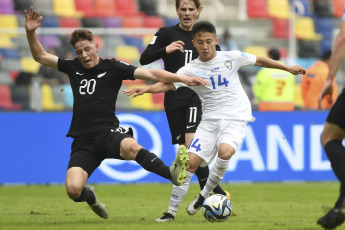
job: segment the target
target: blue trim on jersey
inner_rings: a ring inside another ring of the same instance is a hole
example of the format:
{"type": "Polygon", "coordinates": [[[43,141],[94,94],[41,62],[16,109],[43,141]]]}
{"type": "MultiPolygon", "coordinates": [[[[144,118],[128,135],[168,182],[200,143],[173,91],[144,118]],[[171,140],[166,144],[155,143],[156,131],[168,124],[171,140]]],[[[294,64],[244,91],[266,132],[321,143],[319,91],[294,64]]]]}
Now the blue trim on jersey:
{"type": "Polygon", "coordinates": [[[119,61],[119,62],[129,66],[129,64],[125,62],[121,61],[119,61]]]}

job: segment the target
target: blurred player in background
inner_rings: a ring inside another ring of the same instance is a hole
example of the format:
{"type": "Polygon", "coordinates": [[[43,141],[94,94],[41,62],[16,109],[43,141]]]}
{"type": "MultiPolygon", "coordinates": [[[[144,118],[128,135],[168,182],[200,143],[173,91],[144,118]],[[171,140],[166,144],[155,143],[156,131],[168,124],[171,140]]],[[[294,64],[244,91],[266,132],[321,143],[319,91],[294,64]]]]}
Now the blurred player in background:
{"type": "MultiPolygon", "coordinates": [[[[175,73],[180,68],[199,56],[192,42],[193,37],[191,31],[195,22],[199,17],[202,10],[202,5],[200,0],[175,0],[176,11],[180,21],[177,25],[161,28],[156,34],[146,49],[141,56],[140,60],[140,64],[145,65],[162,58],[164,62],[165,70],[175,73]]],[[[176,144],[189,146],[199,123],[201,119],[202,111],[200,99],[194,91],[186,87],[182,87],[175,91],[169,91],[165,93],[164,103],[166,115],[169,125],[172,138],[172,144],[176,144]]],[[[163,213],[162,217],[155,220],[157,222],[166,222],[174,220],[178,208],[173,206],[175,197],[171,196],[168,211],[163,213]]],[[[209,174],[209,169],[207,165],[206,167],[199,167],[195,174],[197,175],[201,190],[206,183],[207,178],[209,174]]],[[[225,195],[230,199],[230,194],[217,185],[213,192],[225,195]]]]}
{"type": "MultiPolygon", "coordinates": [[[[329,71],[329,65],[330,59],[332,52],[327,50],[322,56],[320,61],[317,61],[315,64],[308,68],[306,74],[302,76],[301,83],[301,92],[303,100],[304,108],[306,110],[318,110],[318,102],[320,93],[323,86],[327,78],[329,71]]],[[[338,88],[335,79],[333,81],[333,87],[332,91],[333,91],[331,100],[327,97],[323,98],[321,105],[322,109],[326,109],[326,110],[330,109],[333,103],[336,99],[338,95],[338,88]],[[329,102],[332,101],[332,103],[329,102]]]]}
{"type": "Polygon", "coordinates": [[[25,26],[27,38],[33,58],[39,63],[68,74],[74,97],[72,124],[67,135],[73,138],[71,154],[66,177],[66,189],[68,196],[76,202],[86,201],[97,215],[103,218],[108,218],[108,211],[104,204],[97,199],[93,187],[86,184],[87,180],[104,159],[111,158],[122,160],[134,160],[148,171],[153,172],[171,181],[178,186],[185,182],[185,171],[188,160],[188,154],[178,152],[172,168],[164,164],[161,159],[138,144],[131,133],[125,132],[123,128],[119,127],[119,121],[115,114],[115,106],[118,92],[124,79],[132,80],[139,79],[154,81],[162,80],[167,82],[182,81],[188,84],[198,84],[204,82],[199,78],[194,78],[191,82],[189,77],[181,76],[162,70],[149,70],[137,67],[112,59],[103,59],[98,56],[98,45],[94,40],[93,34],[85,29],[77,29],[71,34],[70,43],[76,52],[77,58],[73,59],[62,59],[45,51],[38,39],[35,31],[40,25],[42,18],[31,6],[29,14],[25,9],[25,26]]]}
{"type": "MultiPolygon", "coordinates": [[[[333,229],[342,224],[345,220],[345,149],[342,142],[345,137],[345,88],[344,88],[331,109],[325,122],[323,131],[321,135],[321,143],[327,155],[333,170],[340,182],[340,194],[333,208],[324,216],[318,219],[317,223],[326,229],[333,229]]],[[[332,97],[333,85],[336,73],[345,55],[345,11],[340,29],[340,30],[336,38],[331,57],[329,67],[329,72],[325,83],[320,93],[319,102],[319,109],[322,109],[321,104],[324,97],[328,96],[331,101],[332,97]]],[[[332,101],[328,102],[332,104],[332,101]]]]}
{"type": "MultiPolygon", "coordinates": [[[[191,76],[198,75],[205,80],[209,81],[209,85],[203,86],[191,87],[200,97],[203,107],[203,112],[202,119],[188,148],[189,160],[186,173],[187,177],[185,183],[181,186],[174,186],[172,194],[174,206],[178,208],[187,192],[191,178],[200,165],[204,166],[208,165],[214,160],[209,176],[203,189],[187,207],[187,211],[190,215],[194,215],[201,207],[204,201],[223,178],[229,167],[230,158],[233,156],[241,144],[245,135],[247,123],[254,120],[249,99],[242,87],[239,79],[238,72],[240,67],[253,65],[264,67],[281,69],[294,74],[305,74],[305,68],[298,66],[287,66],[268,58],[259,57],[238,51],[216,51],[216,45],[218,41],[214,25],[208,22],[203,21],[194,24],[192,31],[193,39],[193,44],[196,48],[200,56],[183,67],[178,70],[177,74],[191,76]]],[[[186,87],[186,84],[173,84],[157,83],[144,88],[134,88],[124,92],[130,95],[137,96],[146,93],[158,93],[170,90],[186,87]]]]}

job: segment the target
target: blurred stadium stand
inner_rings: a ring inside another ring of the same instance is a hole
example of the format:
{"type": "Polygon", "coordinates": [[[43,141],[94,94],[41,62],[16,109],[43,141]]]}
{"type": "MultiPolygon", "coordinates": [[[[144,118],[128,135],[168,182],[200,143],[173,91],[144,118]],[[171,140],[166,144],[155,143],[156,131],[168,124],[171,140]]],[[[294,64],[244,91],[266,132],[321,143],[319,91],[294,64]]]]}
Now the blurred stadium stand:
{"type": "MultiPolygon", "coordinates": [[[[175,7],[175,1],[165,0],[46,0],[38,1],[16,0],[0,0],[0,84],[7,86],[11,94],[10,98],[15,106],[5,106],[0,103],[0,109],[30,110],[31,81],[29,77],[38,72],[39,64],[33,61],[27,44],[24,27],[24,9],[29,9],[31,3],[44,16],[38,34],[39,39],[45,48],[57,48],[58,54],[61,58],[67,50],[71,50],[69,43],[69,34],[76,28],[82,27],[88,28],[95,34],[95,38],[101,47],[99,55],[105,58],[114,57],[134,65],[140,66],[138,59],[143,51],[159,28],[163,26],[170,26],[178,23],[175,7]],[[27,80],[22,79],[29,75],[27,80]]],[[[313,64],[320,56],[324,52],[332,48],[334,37],[341,22],[345,0],[202,0],[204,8],[199,20],[208,20],[215,24],[219,37],[226,30],[230,31],[240,50],[251,52],[256,55],[265,56],[266,50],[273,47],[278,48],[284,61],[290,64],[300,64],[306,68],[313,64]]],[[[42,110],[71,110],[73,102],[72,93],[68,85],[54,86],[45,86],[41,85],[42,110]]],[[[145,103],[137,103],[123,94],[121,89],[117,104],[118,110],[163,110],[164,95],[160,94],[148,96],[145,103]]],[[[241,73],[247,88],[246,92],[250,95],[250,79],[258,69],[244,69],[241,73]]],[[[162,61],[160,60],[143,67],[150,68],[164,68],[162,61]]],[[[337,76],[338,84],[340,88],[345,85],[344,78],[337,76]]],[[[122,89],[133,86],[129,82],[124,82],[122,89]]],[[[342,65],[342,69],[337,75],[342,75],[345,69],[342,65]]],[[[147,83],[134,81],[135,85],[147,83]]]]}

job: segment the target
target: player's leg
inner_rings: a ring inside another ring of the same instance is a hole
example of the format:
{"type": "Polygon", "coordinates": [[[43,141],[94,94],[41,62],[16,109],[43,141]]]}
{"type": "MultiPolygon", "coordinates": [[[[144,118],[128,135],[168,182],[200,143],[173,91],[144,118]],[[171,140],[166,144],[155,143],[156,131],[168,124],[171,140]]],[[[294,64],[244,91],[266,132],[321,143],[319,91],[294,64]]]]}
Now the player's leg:
{"type": "MultiPolygon", "coordinates": [[[[185,124],[183,128],[184,129],[185,137],[185,145],[187,148],[190,144],[190,143],[194,136],[194,134],[201,120],[202,112],[202,110],[201,103],[197,103],[195,102],[190,104],[184,109],[185,119],[185,124]]],[[[195,175],[197,176],[199,184],[201,190],[203,189],[206,183],[209,173],[209,168],[207,164],[206,166],[202,167],[200,167],[196,170],[195,175]]],[[[214,189],[213,192],[227,196],[228,199],[230,199],[230,193],[223,190],[220,186],[221,185],[217,185],[214,189]]]]}
{"type": "Polygon", "coordinates": [[[92,186],[90,185],[85,185],[89,176],[98,167],[101,162],[95,155],[89,152],[80,150],[76,150],[78,146],[72,145],[72,152],[71,157],[66,175],[66,181],[65,185],[68,196],[76,202],[87,202],[93,211],[99,216],[105,219],[109,218],[107,209],[105,205],[99,201],[92,186]]]}
{"type": "Polygon", "coordinates": [[[345,136],[345,123],[344,119],[345,115],[345,92],[344,90],[338,98],[336,102],[332,107],[330,112],[327,118],[321,137],[321,142],[330,161],[332,169],[337,177],[340,181],[340,194],[333,208],[324,216],[318,219],[317,223],[325,228],[332,229],[342,224],[345,220],[345,154],[345,149],[342,143],[345,136]]]}

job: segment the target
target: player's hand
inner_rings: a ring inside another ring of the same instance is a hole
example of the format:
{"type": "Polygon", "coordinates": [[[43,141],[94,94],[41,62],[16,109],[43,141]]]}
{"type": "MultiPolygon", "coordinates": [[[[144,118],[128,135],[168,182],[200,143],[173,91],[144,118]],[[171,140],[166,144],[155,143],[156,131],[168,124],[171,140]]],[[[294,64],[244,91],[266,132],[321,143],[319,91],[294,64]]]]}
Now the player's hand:
{"type": "Polygon", "coordinates": [[[43,17],[41,16],[39,16],[39,12],[38,12],[31,7],[29,13],[29,15],[26,10],[24,11],[25,15],[25,29],[28,31],[35,31],[40,25],[40,23],[43,17]]]}
{"type": "Polygon", "coordinates": [[[302,74],[304,75],[306,72],[305,68],[302,67],[298,65],[292,65],[294,66],[290,66],[288,70],[288,72],[289,72],[295,75],[302,74]]]}
{"type": "Polygon", "coordinates": [[[182,76],[182,82],[189,86],[197,86],[201,85],[206,86],[209,84],[206,80],[199,77],[186,77],[182,76]]]}
{"type": "Polygon", "coordinates": [[[124,90],[123,89],[123,93],[127,95],[127,96],[131,96],[132,94],[132,98],[134,98],[138,96],[142,95],[146,93],[148,89],[147,87],[135,87],[135,88],[124,90]]]}
{"type": "Polygon", "coordinates": [[[329,95],[329,103],[332,104],[332,100],[333,86],[333,82],[330,80],[326,80],[326,82],[324,84],[322,89],[321,89],[318,101],[318,109],[321,110],[322,110],[322,106],[321,105],[322,99],[328,95],[329,95]]]}
{"type": "Polygon", "coordinates": [[[181,41],[180,40],[178,41],[172,42],[170,45],[166,46],[166,53],[169,54],[177,50],[178,50],[183,53],[184,51],[184,47],[182,46],[186,45],[181,41]]]}

